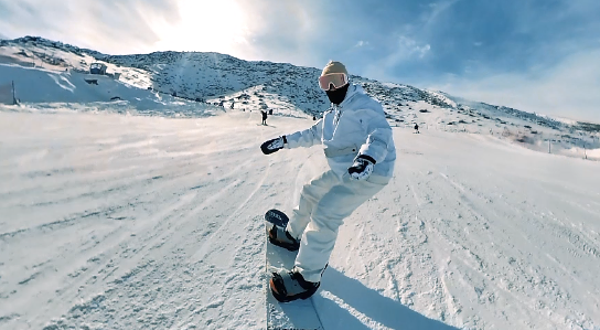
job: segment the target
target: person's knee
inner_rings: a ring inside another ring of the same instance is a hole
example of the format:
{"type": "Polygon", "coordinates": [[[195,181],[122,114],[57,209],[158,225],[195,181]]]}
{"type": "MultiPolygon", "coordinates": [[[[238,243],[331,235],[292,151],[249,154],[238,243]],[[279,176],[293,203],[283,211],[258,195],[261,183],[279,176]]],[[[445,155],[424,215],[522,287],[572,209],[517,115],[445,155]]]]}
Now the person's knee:
{"type": "Polygon", "coordinates": [[[311,200],[316,201],[317,198],[316,194],[315,189],[310,183],[304,185],[301,191],[301,197],[306,199],[310,199],[311,200]]]}
{"type": "Polygon", "coordinates": [[[336,231],[343,224],[343,220],[349,215],[345,212],[340,212],[341,210],[335,207],[321,208],[323,207],[317,207],[313,213],[312,217],[312,221],[319,227],[325,230],[336,231]]]}
{"type": "Polygon", "coordinates": [[[334,223],[320,222],[314,221],[314,217],[306,229],[312,243],[325,244],[334,242],[337,236],[339,226],[330,226],[334,223]]]}

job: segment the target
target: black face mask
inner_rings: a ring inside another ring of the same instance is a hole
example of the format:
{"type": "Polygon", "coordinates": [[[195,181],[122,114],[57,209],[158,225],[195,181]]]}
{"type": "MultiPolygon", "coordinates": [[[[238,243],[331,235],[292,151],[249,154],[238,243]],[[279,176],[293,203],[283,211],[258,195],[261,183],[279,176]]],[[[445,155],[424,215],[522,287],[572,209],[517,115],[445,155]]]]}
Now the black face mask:
{"type": "Polygon", "coordinates": [[[329,99],[333,104],[338,105],[342,103],[345,98],[349,85],[350,84],[346,84],[346,85],[334,91],[326,91],[326,93],[329,99]]]}

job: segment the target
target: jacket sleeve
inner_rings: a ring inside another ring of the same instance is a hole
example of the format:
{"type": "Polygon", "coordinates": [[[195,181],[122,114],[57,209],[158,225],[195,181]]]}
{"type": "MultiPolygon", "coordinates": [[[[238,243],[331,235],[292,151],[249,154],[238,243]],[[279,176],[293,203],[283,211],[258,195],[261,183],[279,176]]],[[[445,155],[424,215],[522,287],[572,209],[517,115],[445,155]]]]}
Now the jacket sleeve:
{"type": "Polygon", "coordinates": [[[392,129],[387,121],[383,112],[379,113],[370,109],[360,111],[360,116],[367,133],[367,139],[361,147],[357,155],[366,155],[371,157],[378,163],[384,161],[388,153],[388,144],[392,141],[393,137],[392,129]]]}
{"type": "Polygon", "coordinates": [[[316,144],[320,144],[322,135],[322,124],[323,118],[316,122],[313,126],[305,130],[296,132],[290,135],[286,135],[287,143],[285,146],[287,148],[310,147],[316,144]]]}

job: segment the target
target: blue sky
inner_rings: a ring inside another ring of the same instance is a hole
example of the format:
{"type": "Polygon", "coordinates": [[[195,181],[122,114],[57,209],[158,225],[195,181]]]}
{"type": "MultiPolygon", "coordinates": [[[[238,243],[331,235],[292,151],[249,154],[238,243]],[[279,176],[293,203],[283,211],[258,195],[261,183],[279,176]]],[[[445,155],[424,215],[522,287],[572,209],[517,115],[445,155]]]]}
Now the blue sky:
{"type": "Polygon", "coordinates": [[[215,51],[250,60],[266,60],[320,68],[330,59],[340,60],[346,64],[350,72],[371,78],[442,90],[451,94],[489,103],[510,106],[529,111],[572,118],[600,121],[600,0],[505,0],[501,1],[451,0],[418,1],[414,0],[378,1],[354,0],[302,1],[260,0],[96,0],[0,0],[0,35],[11,39],[25,35],[37,35],[112,54],[142,53],[160,50],[215,51]]]}

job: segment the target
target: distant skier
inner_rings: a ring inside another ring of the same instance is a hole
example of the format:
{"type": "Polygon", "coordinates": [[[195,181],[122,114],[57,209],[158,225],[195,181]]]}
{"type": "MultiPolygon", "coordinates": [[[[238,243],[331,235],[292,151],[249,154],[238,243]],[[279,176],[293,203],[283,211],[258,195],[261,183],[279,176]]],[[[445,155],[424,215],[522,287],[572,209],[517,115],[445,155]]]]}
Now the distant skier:
{"type": "Polygon", "coordinates": [[[262,125],[267,125],[266,121],[268,116],[268,113],[265,111],[261,110],[262,120],[262,125]]]}
{"type": "Polygon", "coordinates": [[[419,132],[419,127],[417,123],[415,123],[414,130],[415,128],[415,133],[417,134],[421,134],[419,132]]]}
{"type": "Polygon", "coordinates": [[[303,187],[298,206],[294,209],[289,223],[285,229],[274,225],[269,231],[270,242],[293,251],[299,250],[293,269],[280,271],[274,274],[270,281],[271,290],[279,296],[284,296],[287,301],[308,297],[315,293],[320,285],[321,276],[328,263],[337,238],[338,228],[353,211],[387,185],[393,175],[396,153],[391,128],[387,121],[381,104],[366,94],[361,86],[348,83],[348,74],[344,65],[339,62],[329,62],[323,70],[319,80],[320,87],[327,95],[333,106],[310,128],[266,141],[261,146],[262,151],[267,155],[284,148],[309,147],[322,144],[330,169],[312,180],[303,187]]]}

